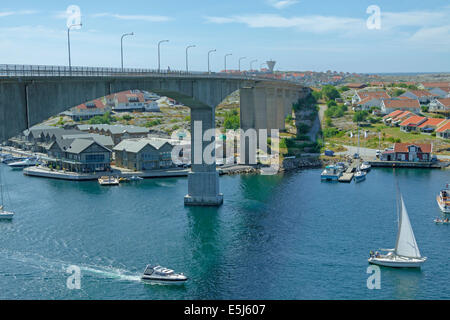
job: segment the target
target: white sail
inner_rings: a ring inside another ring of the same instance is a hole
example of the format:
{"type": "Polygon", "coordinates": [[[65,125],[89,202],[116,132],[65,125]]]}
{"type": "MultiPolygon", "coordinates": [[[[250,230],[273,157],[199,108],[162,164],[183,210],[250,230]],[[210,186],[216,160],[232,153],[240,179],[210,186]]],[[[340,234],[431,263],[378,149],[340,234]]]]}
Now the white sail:
{"type": "Polygon", "coordinates": [[[407,211],[402,196],[401,197],[401,208],[399,218],[399,228],[397,237],[397,241],[395,249],[395,253],[398,255],[403,256],[415,258],[420,258],[421,256],[415,237],[413,231],[407,211]]]}

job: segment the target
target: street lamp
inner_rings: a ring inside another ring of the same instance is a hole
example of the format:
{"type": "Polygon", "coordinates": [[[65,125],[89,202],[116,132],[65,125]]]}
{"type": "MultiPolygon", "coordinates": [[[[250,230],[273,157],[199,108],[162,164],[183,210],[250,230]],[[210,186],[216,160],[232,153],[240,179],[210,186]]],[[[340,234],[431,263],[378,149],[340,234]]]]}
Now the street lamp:
{"type": "Polygon", "coordinates": [[[69,26],[67,30],[68,42],[68,47],[69,65],[69,71],[71,75],[71,57],[70,40],[70,31],[72,27],[81,27],[82,25],[82,23],[78,24],[73,24],[69,26]]]}
{"type": "Polygon", "coordinates": [[[133,31],[132,33],[127,33],[122,35],[121,38],[121,65],[122,73],[124,68],[123,59],[123,38],[127,36],[132,36],[134,35],[133,31]]]}
{"type": "Polygon", "coordinates": [[[253,63],[258,61],[256,58],[254,61],[253,59],[250,63],[250,71],[254,70],[253,69],[252,65],[253,63]]]}
{"type": "Polygon", "coordinates": [[[193,48],[197,46],[195,45],[190,45],[186,47],[186,70],[187,74],[189,72],[188,65],[188,50],[189,48],[193,48]]]}
{"type": "Polygon", "coordinates": [[[227,71],[227,67],[226,63],[227,61],[227,57],[232,55],[231,52],[230,54],[226,54],[224,57],[224,66],[225,74],[227,71]]]}
{"type": "Polygon", "coordinates": [[[212,52],[216,52],[216,49],[212,49],[214,50],[210,50],[208,53],[208,74],[212,73],[210,71],[210,55],[212,52]]]}
{"type": "Polygon", "coordinates": [[[238,64],[239,64],[238,70],[240,71],[241,67],[240,68],[241,64],[241,60],[246,59],[246,57],[240,57],[239,60],[238,64]]]}
{"type": "Polygon", "coordinates": [[[169,40],[162,40],[158,42],[158,71],[159,73],[161,69],[160,68],[160,44],[164,42],[169,42],[169,40]]]}

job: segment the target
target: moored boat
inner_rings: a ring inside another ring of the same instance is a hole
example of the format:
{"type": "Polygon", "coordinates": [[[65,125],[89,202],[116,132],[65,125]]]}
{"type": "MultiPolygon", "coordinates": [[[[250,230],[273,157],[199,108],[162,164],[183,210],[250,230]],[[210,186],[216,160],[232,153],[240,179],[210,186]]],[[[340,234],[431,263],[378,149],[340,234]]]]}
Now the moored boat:
{"type": "Polygon", "coordinates": [[[107,186],[119,185],[119,179],[115,177],[111,176],[103,176],[99,178],[98,177],[98,181],[100,185],[107,186]]]}
{"type": "Polygon", "coordinates": [[[371,167],[370,163],[366,162],[363,162],[360,166],[360,170],[363,171],[370,171],[371,167]]]}
{"type": "Polygon", "coordinates": [[[450,222],[449,218],[442,219],[438,218],[433,221],[437,224],[444,224],[449,225],[450,223],[450,222]]]}
{"type": "Polygon", "coordinates": [[[20,161],[8,163],[8,166],[12,168],[19,169],[32,166],[35,166],[39,164],[39,162],[38,158],[27,158],[27,159],[20,161]]]}
{"type": "Polygon", "coordinates": [[[339,178],[342,174],[342,170],[338,167],[333,165],[329,165],[322,171],[321,176],[321,180],[328,181],[338,181],[339,178]]]}
{"type": "Polygon", "coordinates": [[[441,211],[445,213],[450,213],[450,189],[449,191],[448,186],[447,184],[446,188],[441,190],[436,198],[436,200],[441,211]]]}
{"type": "Polygon", "coordinates": [[[167,284],[183,284],[189,279],[182,273],[176,273],[172,270],[159,266],[155,266],[147,265],[141,278],[142,280],[147,281],[154,283],[167,284]]]}
{"type": "Polygon", "coordinates": [[[5,196],[5,189],[3,184],[2,173],[2,168],[0,168],[0,220],[10,220],[13,218],[14,214],[14,212],[4,210],[5,196]]]}
{"type": "Polygon", "coordinates": [[[132,181],[138,181],[143,180],[143,178],[138,176],[134,176],[134,175],[130,177],[129,180],[132,181]]]}
{"type": "Polygon", "coordinates": [[[361,170],[357,170],[355,174],[354,173],[354,178],[355,182],[360,182],[366,179],[367,172],[361,170]]]}

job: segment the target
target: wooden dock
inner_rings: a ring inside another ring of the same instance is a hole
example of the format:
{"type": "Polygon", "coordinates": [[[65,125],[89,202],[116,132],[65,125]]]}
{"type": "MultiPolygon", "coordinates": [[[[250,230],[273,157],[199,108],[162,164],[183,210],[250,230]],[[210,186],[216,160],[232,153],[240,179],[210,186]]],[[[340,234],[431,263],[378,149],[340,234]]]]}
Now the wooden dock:
{"type": "Polygon", "coordinates": [[[350,183],[352,181],[354,174],[354,173],[356,170],[357,163],[355,162],[351,164],[350,165],[347,169],[338,180],[340,182],[346,183],[350,183]]]}

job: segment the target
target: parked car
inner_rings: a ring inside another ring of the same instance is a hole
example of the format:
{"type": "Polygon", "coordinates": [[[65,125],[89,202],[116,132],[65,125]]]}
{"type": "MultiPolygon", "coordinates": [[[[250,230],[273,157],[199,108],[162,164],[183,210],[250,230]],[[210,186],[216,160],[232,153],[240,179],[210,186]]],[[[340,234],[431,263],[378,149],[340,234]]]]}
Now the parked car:
{"type": "Polygon", "coordinates": [[[330,150],[325,150],[324,154],[327,156],[334,156],[334,151],[330,150]]]}
{"type": "Polygon", "coordinates": [[[353,156],[354,159],[359,159],[360,157],[361,156],[357,153],[356,152],[353,156]]]}
{"type": "Polygon", "coordinates": [[[379,158],[380,157],[382,152],[380,151],[382,150],[376,150],[376,157],[379,158]]]}

